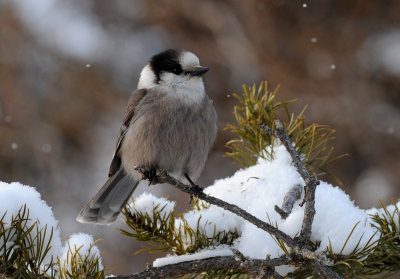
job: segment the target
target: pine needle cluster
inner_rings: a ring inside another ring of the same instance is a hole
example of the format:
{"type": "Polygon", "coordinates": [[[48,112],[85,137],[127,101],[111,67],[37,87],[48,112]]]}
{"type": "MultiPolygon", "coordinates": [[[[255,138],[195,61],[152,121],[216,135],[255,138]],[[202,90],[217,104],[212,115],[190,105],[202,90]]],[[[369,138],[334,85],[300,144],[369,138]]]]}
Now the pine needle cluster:
{"type": "Polygon", "coordinates": [[[99,256],[94,253],[91,253],[93,248],[97,241],[91,244],[88,250],[88,253],[80,253],[82,247],[72,247],[69,245],[68,249],[66,262],[62,262],[59,258],[57,261],[57,278],[62,279],[88,278],[99,279],[105,278],[104,269],[100,268],[100,260],[99,256]]]}
{"type": "Polygon", "coordinates": [[[48,229],[46,226],[43,231],[38,229],[37,222],[30,225],[28,224],[29,216],[29,209],[25,206],[19,210],[17,216],[12,216],[10,224],[5,223],[7,211],[3,214],[0,220],[0,274],[7,278],[48,278],[48,272],[52,273],[52,269],[51,265],[44,267],[42,264],[50,248],[51,239],[53,235],[53,229],[49,227],[50,235],[46,242],[45,237],[48,229]]]}
{"type": "MultiPolygon", "coordinates": [[[[139,211],[128,205],[123,212],[128,229],[120,229],[121,233],[140,241],[145,241],[148,245],[135,253],[139,253],[144,251],[155,252],[170,251],[177,255],[190,254],[205,248],[221,245],[231,245],[238,236],[238,231],[217,231],[215,225],[212,235],[206,234],[206,228],[207,224],[201,226],[201,216],[197,221],[197,226],[192,228],[182,214],[178,213],[174,210],[167,212],[164,211],[165,206],[161,207],[159,204],[154,206],[151,214],[139,211]]],[[[200,209],[209,206],[204,203],[194,198],[192,209],[200,209]]]]}
{"type": "Polygon", "coordinates": [[[79,252],[79,247],[76,249],[70,249],[70,255],[67,261],[62,263],[58,258],[53,259],[50,263],[44,264],[45,259],[51,248],[51,244],[53,236],[53,229],[46,226],[39,230],[38,221],[30,222],[29,215],[29,209],[25,204],[18,212],[15,216],[11,216],[11,221],[6,224],[7,211],[0,218],[0,278],[11,278],[34,279],[40,278],[47,279],[60,278],[64,279],[87,278],[93,278],[97,279],[104,278],[104,271],[99,269],[99,257],[88,255],[82,258],[79,252]],[[72,266],[71,270],[68,270],[65,265],[72,266]]]}
{"type": "Polygon", "coordinates": [[[336,263],[336,269],[349,278],[363,277],[364,278],[385,278],[396,273],[400,270],[400,229],[399,224],[400,218],[399,209],[394,201],[393,203],[394,210],[389,210],[385,205],[381,203],[383,211],[382,215],[377,213],[371,216],[372,226],[376,228],[376,232],[378,235],[378,239],[374,241],[372,236],[364,247],[356,247],[352,253],[348,256],[344,257],[340,255],[335,255],[336,263]]]}
{"type": "MultiPolygon", "coordinates": [[[[333,253],[333,247],[329,246],[327,251],[330,258],[334,260],[334,264],[333,269],[346,278],[387,278],[399,272],[400,270],[400,229],[399,225],[400,219],[400,212],[395,202],[393,201],[394,210],[389,210],[385,205],[381,203],[383,210],[381,214],[377,213],[370,216],[372,222],[372,226],[376,228],[376,234],[372,235],[363,247],[359,246],[361,239],[358,242],[358,244],[349,255],[337,254],[333,253]]],[[[317,278],[309,268],[302,268],[289,275],[294,278],[317,278]]],[[[341,251],[345,248],[354,230],[359,224],[357,223],[345,241],[341,251]]],[[[316,244],[315,248],[319,247],[316,244]]]]}
{"type": "Polygon", "coordinates": [[[275,130],[275,120],[280,119],[298,153],[304,155],[303,159],[310,172],[320,175],[329,173],[325,166],[346,155],[332,156],[334,148],[328,145],[334,137],[335,130],[326,125],[322,125],[315,123],[306,126],[305,121],[305,112],[307,107],[304,107],[299,114],[289,113],[288,105],[296,101],[295,99],[286,101],[277,101],[278,86],[274,91],[269,91],[267,81],[260,83],[258,89],[255,84],[251,87],[243,84],[243,92],[242,97],[236,93],[232,95],[239,101],[239,105],[234,106],[234,114],[236,121],[236,125],[228,124],[226,128],[238,137],[238,138],[226,142],[226,146],[230,151],[225,154],[232,158],[242,165],[246,167],[254,165],[259,157],[269,159],[273,159],[273,149],[275,137],[264,132],[260,128],[261,123],[275,130]]]}

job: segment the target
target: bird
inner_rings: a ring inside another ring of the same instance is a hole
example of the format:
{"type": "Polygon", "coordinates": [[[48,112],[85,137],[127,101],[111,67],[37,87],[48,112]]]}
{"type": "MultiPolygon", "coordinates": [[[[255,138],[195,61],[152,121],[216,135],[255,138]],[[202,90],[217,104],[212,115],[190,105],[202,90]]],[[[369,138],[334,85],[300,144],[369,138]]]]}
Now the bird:
{"type": "Polygon", "coordinates": [[[212,101],[206,93],[204,84],[203,75],[210,69],[200,65],[199,58],[193,53],[187,50],[179,49],[168,49],[152,56],[141,72],[136,90],[132,94],[129,99],[126,111],[109,169],[108,178],[104,185],[82,209],[77,216],[77,222],[105,225],[111,224],[115,221],[143,177],[135,168],[139,166],[148,170],[153,174],[161,170],[183,182],[187,179],[191,183],[199,178],[217,134],[217,115],[212,101]]]}

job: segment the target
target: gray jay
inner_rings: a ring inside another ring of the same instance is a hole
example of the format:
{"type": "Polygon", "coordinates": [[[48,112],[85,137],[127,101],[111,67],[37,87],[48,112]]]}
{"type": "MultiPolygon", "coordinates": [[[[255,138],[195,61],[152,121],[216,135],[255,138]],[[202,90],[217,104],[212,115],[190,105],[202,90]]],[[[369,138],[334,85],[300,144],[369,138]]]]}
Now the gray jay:
{"type": "Polygon", "coordinates": [[[158,170],[165,170],[171,175],[182,181],[186,178],[195,180],[199,177],[216,136],[217,129],[216,122],[217,117],[212,102],[206,94],[202,77],[209,69],[205,67],[200,66],[198,57],[189,51],[170,49],[153,56],[141,72],[137,88],[130,97],[113,158],[109,169],[108,178],[104,185],[78,214],[77,220],[82,223],[110,224],[114,222],[142,178],[141,174],[135,170],[135,166],[142,166],[154,173],[158,170]]]}

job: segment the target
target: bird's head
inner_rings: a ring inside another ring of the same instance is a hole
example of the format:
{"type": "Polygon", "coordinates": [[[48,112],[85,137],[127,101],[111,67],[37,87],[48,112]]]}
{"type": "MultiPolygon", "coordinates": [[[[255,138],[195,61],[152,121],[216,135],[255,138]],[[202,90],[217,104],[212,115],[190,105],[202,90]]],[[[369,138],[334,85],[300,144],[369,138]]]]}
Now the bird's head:
{"type": "Polygon", "coordinates": [[[197,56],[191,52],[185,50],[175,49],[169,49],[153,56],[148,63],[143,69],[140,76],[138,87],[139,89],[146,88],[151,88],[160,85],[167,84],[165,85],[179,86],[179,85],[189,81],[202,83],[202,75],[206,73],[210,68],[200,66],[199,60],[197,56]]]}

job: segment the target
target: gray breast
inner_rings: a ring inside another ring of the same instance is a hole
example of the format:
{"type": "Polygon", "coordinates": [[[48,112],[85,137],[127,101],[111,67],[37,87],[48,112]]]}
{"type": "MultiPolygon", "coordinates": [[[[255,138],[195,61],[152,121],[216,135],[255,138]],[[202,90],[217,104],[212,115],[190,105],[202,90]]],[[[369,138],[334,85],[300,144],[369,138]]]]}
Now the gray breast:
{"type": "Polygon", "coordinates": [[[216,126],[216,114],[211,101],[206,94],[202,103],[190,104],[190,105],[175,98],[167,97],[165,93],[152,94],[147,94],[142,100],[136,108],[135,115],[131,121],[130,126],[121,149],[122,164],[128,173],[134,173],[134,167],[138,165],[143,165],[148,168],[153,167],[164,170],[178,178],[182,178],[185,172],[194,180],[198,178],[203,168],[210,149],[215,139],[217,127],[216,126]]]}

